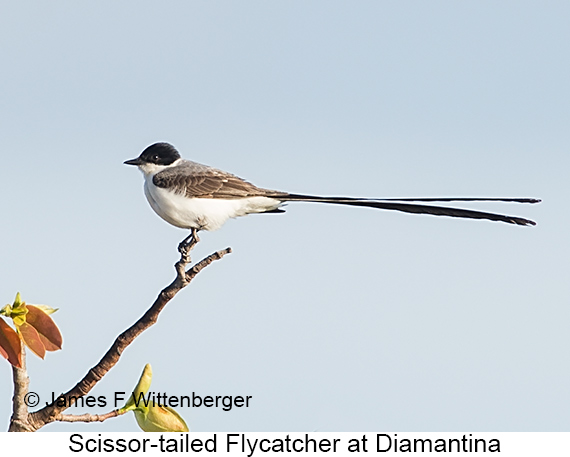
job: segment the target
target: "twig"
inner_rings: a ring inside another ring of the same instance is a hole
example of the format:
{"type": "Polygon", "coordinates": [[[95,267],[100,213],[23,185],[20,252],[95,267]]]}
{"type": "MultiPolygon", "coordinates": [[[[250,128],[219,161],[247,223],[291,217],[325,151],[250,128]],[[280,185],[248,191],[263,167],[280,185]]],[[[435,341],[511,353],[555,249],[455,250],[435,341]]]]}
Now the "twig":
{"type": "Polygon", "coordinates": [[[75,403],[76,399],[87,394],[108,372],[118,361],[123,351],[144,331],[156,322],[160,313],[171,299],[182,289],[188,285],[201,270],[216,260],[231,252],[231,248],[215,252],[186,270],[187,265],[191,262],[189,253],[199,241],[195,230],[179,247],[181,257],[175,266],[178,275],[171,284],[161,291],[154,303],[138,321],[118,336],[111,347],[99,362],[93,367],[88,372],[75,386],[52,403],[33,413],[28,413],[25,422],[26,427],[13,419],[10,426],[10,430],[17,431],[34,431],[53,421],[62,420],[69,421],[70,417],[87,417],[90,415],[77,416],[65,415],[61,413],[75,403]],[[61,402],[61,397],[65,398],[66,402],[61,402]]]}
{"type": "Polygon", "coordinates": [[[62,422],[102,422],[110,418],[117,417],[123,414],[119,413],[119,410],[113,410],[108,413],[100,415],[96,414],[71,415],[59,414],[55,416],[54,420],[62,422]]]}

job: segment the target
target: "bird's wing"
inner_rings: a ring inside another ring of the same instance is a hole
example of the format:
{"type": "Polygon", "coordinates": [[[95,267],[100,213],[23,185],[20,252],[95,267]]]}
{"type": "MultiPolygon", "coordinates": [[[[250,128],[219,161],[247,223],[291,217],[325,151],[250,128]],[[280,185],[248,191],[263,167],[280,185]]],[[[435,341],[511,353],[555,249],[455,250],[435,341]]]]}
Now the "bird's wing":
{"type": "Polygon", "coordinates": [[[170,189],[178,193],[192,198],[236,199],[257,196],[283,195],[283,192],[275,192],[260,188],[232,174],[213,168],[192,163],[183,167],[176,167],[168,168],[156,174],[153,178],[153,183],[158,187],[170,189]]]}

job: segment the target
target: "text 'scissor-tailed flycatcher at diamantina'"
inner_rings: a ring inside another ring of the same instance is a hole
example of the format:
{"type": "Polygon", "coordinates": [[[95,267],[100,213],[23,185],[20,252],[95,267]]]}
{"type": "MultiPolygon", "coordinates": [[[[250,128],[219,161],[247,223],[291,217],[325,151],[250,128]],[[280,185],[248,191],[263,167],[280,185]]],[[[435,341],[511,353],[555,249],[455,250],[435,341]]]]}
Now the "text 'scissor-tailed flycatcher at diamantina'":
{"type": "Polygon", "coordinates": [[[490,201],[500,201],[524,203],[537,203],[541,200],[529,198],[426,198],[384,199],[310,196],[260,188],[232,174],[181,158],[177,150],[169,143],[156,143],[146,148],[138,158],[125,161],[127,165],[136,165],[144,174],[144,192],[153,210],[166,221],[179,228],[191,229],[193,234],[198,230],[215,230],[221,227],[228,219],[253,213],[270,213],[285,212],[281,207],[284,202],[303,201],[368,207],[412,213],[475,219],[485,219],[519,225],[535,225],[534,221],[522,218],[470,210],[413,203],[408,202],[490,201]]]}

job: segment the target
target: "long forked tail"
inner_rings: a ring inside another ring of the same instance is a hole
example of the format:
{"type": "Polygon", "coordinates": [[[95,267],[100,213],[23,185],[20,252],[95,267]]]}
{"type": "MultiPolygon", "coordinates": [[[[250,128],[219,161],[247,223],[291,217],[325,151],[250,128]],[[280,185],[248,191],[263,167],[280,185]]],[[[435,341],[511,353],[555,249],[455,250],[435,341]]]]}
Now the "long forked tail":
{"type": "Polygon", "coordinates": [[[370,207],[379,209],[392,210],[410,213],[463,218],[480,219],[484,219],[525,226],[532,225],[536,225],[535,221],[519,217],[497,214],[459,208],[410,203],[408,202],[451,202],[456,201],[467,202],[482,201],[505,202],[528,203],[539,203],[541,199],[527,198],[415,198],[391,199],[377,199],[342,197],[324,197],[296,194],[287,194],[282,197],[283,201],[294,201],[317,202],[355,206],[370,207]]]}

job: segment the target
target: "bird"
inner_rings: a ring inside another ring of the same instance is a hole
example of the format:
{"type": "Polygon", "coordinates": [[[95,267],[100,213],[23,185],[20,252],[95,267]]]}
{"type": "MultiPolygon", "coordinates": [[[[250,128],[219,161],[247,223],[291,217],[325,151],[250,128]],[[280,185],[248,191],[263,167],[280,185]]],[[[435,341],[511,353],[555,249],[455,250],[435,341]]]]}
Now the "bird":
{"type": "Polygon", "coordinates": [[[261,188],[233,174],[205,165],[182,158],[174,146],[165,142],[158,142],[149,146],[136,158],[125,161],[124,164],[137,166],[144,175],[144,193],[150,205],[157,215],[172,225],[184,229],[191,229],[191,234],[186,240],[201,230],[210,231],[219,229],[229,219],[256,213],[284,213],[283,205],[287,202],[310,202],[373,208],[419,214],[498,221],[521,226],[531,226],[536,225],[535,221],[519,217],[444,206],[437,206],[425,203],[461,201],[462,202],[483,201],[529,203],[539,203],[541,199],[531,198],[474,198],[470,197],[444,198],[390,198],[386,199],[343,197],[328,197],[299,194],[261,188]]]}

